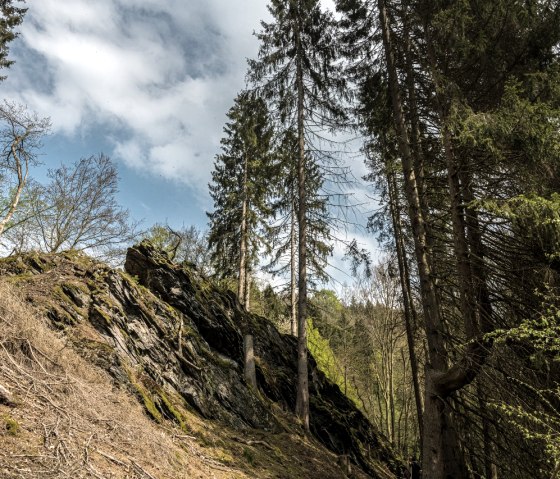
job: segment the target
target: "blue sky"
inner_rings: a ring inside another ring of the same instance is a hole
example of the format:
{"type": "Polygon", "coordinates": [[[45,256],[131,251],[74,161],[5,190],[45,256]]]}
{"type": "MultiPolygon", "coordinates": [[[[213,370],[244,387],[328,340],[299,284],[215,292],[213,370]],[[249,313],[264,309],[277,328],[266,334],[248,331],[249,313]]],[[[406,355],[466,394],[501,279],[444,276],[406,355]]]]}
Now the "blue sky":
{"type": "MultiPolygon", "coordinates": [[[[166,221],[175,226],[195,224],[200,227],[206,227],[205,211],[212,207],[207,188],[214,158],[218,150],[226,113],[245,82],[246,58],[257,56],[258,44],[252,33],[260,28],[260,20],[268,17],[265,0],[37,0],[26,3],[29,10],[20,29],[20,37],[11,45],[11,56],[16,62],[7,73],[8,79],[0,84],[3,98],[15,100],[52,119],[52,134],[45,142],[42,159],[44,166],[34,172],[39,181],[47,168],[102,152],[114,159],[120,171],[120,200],[136,219],[143,219],[146,226],[166,221]]],[[[362,161],[355,162],[358,176],[362,173],[362,161]]],[[[372,244],[370,239],[360,233],[364,244],[372,244]]],[[[330,0],[325,0],[325,6],[333,5],[330,0]]]]}
{"type": "Polygon", "coordinates": [[[11,46],[11,56],[16,62],[8,72],[8,78],[1,86],[3,97],[23,102],[41,115],[52,117],[53,134],[45,143],[43,159],[46,168],[102,152],[108,154],[118,163],[121,179],[121,200],[138,219],[144,218],[147,224],[168,219],[173,224],[205,224],[204,210],[211,207],[206,190],[214,155],[218,150],[225,115],[238,91],[243,88],[247,57],[254,57],[258,47],[252,33],[267,14],[265,2],[257,0],[112,0],[41,0],[27,3],[29,10],[20,30],[20,38],[11,46]]]}

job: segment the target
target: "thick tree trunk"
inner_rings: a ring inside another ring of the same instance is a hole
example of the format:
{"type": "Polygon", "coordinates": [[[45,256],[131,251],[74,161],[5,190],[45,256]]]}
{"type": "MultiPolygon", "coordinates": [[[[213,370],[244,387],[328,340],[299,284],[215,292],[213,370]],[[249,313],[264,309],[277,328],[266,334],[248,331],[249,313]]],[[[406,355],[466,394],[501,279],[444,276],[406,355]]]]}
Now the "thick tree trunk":
{"type": "MultiPolygon", "coordinates": [[[[489,346],[481,335],[482,331],[487,332],[491,330],[491,307],[487,285],[482,242],[477,216],[474,210],[469,210],[471,217],[467,218],[466,204],[474,199],[470,187],[466,165],[460,163],[454,152],[451,131],[449,130],[447,113],[450,99],[442,97],[443,89],[435,69],[435,61],[429,37],[427,43],[428,58],[435,87],[439,119],[442,125],[443,150],[446,161],[449,191],[450,211],[453,227],[454,253],[456,258],[461,312],[466,336],[468,343],[463,358],[437,380],[437,390],[439,398],[444,398],[473,381],[478,374],[489,352],[489,346]]],[[[460,462],[461,458],[458,454],[457,459],[446,465],[446,476],[453,478],[466,477],[465,465],[460,462]]],[[[449,441],[443,443],[448,446],[449,441]]]]}
{"type": "Polygon", "coordinates": [[[295,30],[296,34],[297,56],[296,86],[297,90],[297,122],[299,151],[297,172],[298,180],[298,309],[298,353],[297,357],[298,371],[298,385],[296,403],[296,414],[301,420],[305,429],[309,431],[309,397],[307,353],[307,330],[306,326],[307,312],[307,250],[306,246],[307,228],[306,206],[307,202],[306,187],[306,165],[304,123],[304,97],[303,68],[301,54],[301,40],[299,34],[299,25],[295,30]]]}
{"type": "Polygon", "coordinates": [[[256,389],[257,387],[256,375],[255,364],[254,351],[253,336],[248,334],[244,336],[244,375],[246,383],[252,387],[256,389]]]}
{"type": "Polygon", "coordinates": [[[420,287],[427,333],[429,360],[434,368],[444,370],[447,366],[447,357],[441,332],[441,321],[438,300],[432,272],[432,262],[429,252],[425,221],[422,211],[417,181],[413,163],[408,134],[404,119],[402,103],[388,21],[384,0],[378,0],[380,23],[381,23],[389,80],[389,85],[393,108],[393,113],[403,173],[405,192],[408,204],[420,280],[420,287]]]}

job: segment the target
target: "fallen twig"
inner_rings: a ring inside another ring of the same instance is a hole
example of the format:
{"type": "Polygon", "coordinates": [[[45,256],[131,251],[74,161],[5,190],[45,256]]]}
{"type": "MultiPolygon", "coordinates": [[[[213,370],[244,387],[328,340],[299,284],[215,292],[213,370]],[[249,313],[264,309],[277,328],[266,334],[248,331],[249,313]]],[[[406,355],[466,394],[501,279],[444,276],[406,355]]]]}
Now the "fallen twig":
{"type": "Polygon", "coordinates": [[[138,470],[137,471],[143,474],[149,479],[156,479],[156,478],[143,469],[143,468],[134,461],[131,458],[130,461],[134,468],[138,470]]]}

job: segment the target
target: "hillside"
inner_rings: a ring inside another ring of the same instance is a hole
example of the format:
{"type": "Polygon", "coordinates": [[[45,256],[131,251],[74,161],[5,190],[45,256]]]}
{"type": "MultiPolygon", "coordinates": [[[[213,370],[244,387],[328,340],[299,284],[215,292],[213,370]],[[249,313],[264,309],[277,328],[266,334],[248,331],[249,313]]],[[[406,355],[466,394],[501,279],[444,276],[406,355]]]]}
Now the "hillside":
{"type": "Polygon", "coordinates": [[[310,360],[311,436],[305,436],[292,414],[295,397],[296,360],[294,338],[280,334],[268,320],[245,312],[233,294],[218,290],[194,269],[178,267],[145,242],[129,250],[123,273],[75,253],[13,257],[0,262],[0,384],[9,390],[13,404],[0,404],[1,431],[0,476],[4,478],[106,477],[111,478],[177,478],[181,477],[252,478],[392,478],[397,463],[386,442],[336,386],[329,382],[310,360]],[[247,333],[255,336],[258,391],[247,386],[243,379],[242,335],[247,333]],[[350,473],[344,462],[350,460],[350,473]]]}

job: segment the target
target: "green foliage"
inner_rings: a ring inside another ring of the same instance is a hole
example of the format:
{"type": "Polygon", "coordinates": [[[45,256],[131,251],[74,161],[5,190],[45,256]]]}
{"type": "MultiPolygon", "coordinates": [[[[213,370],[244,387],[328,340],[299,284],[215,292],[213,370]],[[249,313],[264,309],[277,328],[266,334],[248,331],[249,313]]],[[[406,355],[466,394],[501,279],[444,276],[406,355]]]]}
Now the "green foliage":
{"type": "MultiPolygon", "coordinates": [[[[297,227],[297,216],[299,205],[297,177],[297,158],[299,154],[297,132],[292,129],[286,129],[280,133],[274,154],[277,174],[276,180],[272,186],[273,200],[271,204],[271,208],[274,215],[274,222],[268,230],[273,247],[272,258],[266,269],[273,274],[286,276],[291,272],[292,248],[297,251],[297,244],[292,244],[292,229],[297,227]]],[[[331,231],[331,218],[328,209],[328,195],[323,193],[324,177],[316,162],[309,156],[306,162],[308,169],[306,176],[306,203],[305,207],[307,224],[307,269],[311,284],[327,280],[326,268],[333,249],[331,231]]],[[[297,243],[297,233],[295,239],[297,243]]]]}
{"type": "MultiPolygon", "coordinates": [[[[528,399],[516,404],[511,404],[498,401],[493,401],[491,405],[496,410],[501,412],[509,423],[527,440],[532,443],[536,443],[537,447],[545,451],[551,469],[559,466],[560,462],[560,411],[557,406],[560,402],[560,385],[559,381],[554,381],[552,387],[544,388],[535,387],[529,382],[510,378],[524,391],[528,399]]],[[[537,370],[549,370],[560,365],[560,297],[555,293],[549,290],[543,297],[542,308],[542,314],[534,319],[527,319],[518,326],[507,330],[498,330],[489,335],[496,343],[505,345],[513,348],[523,345],[530,348],[532,352],[530,359],[537,370]]]]}
{"type": "Polygon", "coordinates": [[[337,361],[328,341],[322,337],[318,329],[313,326],[313,322],[310,318],[308,321],[308,349],[315,359],[319,368],[324,372],[327,377],[337,385],[341,386],[343,379],[342,375],[337,365],[337,361]]]}
{"type": "MultiPolygon", "coordinates": [[[[555,65],[544,72],[535,72],[527,75],[521,80],[509,80],[505,85],[500,105],[491,111],[476,112],[469,108],[457,105],[453,112],[452,121],[457,132],[457,139],[464,146],[488,155],[490,159],[509,168],[515,167],[514,172],[525,174],[531,173],[525,179],[557,171],[560,157],[560,132],[558,128],[560,124],[560,74],[559,67],[555,65]],[[545,171],[535,171],[534,168],[545,168],[545,171]]],[[[536,189],[543,185],[537,184],[530,185],[536,189]]]]}
{"type": "MultiPolygon", "coordinates": [[[[0,4],[0,68],[7,68],[13,64],[14,62],[8,59],[9,49],[9,43],[19,35],[13,30],[22,23],[25,14],[28,9],[14,6],[14,3],[21,3],[21,0],[3,0],[0,4]]],[[[5,79],[5,76],[1,76],[0,81],[5,79]]]]}
{"type": "Polygon", "coordinates": [[[183,227],[179,229],[175,229],[167,225],[156,223],[142,236],[142,239],[147,239],[157,248],[167,253],[171,261],[180,264],[190,264],[195,265],[202,273],[209,274],[211,271],[211,265],[208,248],[208,241],[207,234],[199,229],[195,226],[183,227]]]}
{"type": "Polygon", "coordinates": [[[348,396],[352,400],[357,403],[357,395],[354,387],[348,382],[336,356],[331,347],[329,340],[325,339],[314,325],[312,320],[308,319],[307,325],[308,329],[308,347],[309,351],[314,358],[319,369],[334,383],[339,386],[340,390],[348,396]]]}
{"type": "Polygon", "coordinates": [[[528,238],[538,250],[542,251],[548,261],[553,262],[560,259],[560,194],[553,192],[548,198],[542,197],[535,194],[521,195],[502,201],[488,199],[475,202],[476,206],[501,218],[509,220],[518,232],[528,238]]]}
{"type": "Polygon", "coordinates": [[[270,182],[275,176],[272,168],[270,151],[273,132],[269,122],[269,113],[263,100],[249,92],[242,92],[236,98],[233,106],[227,114],[229,120],[224,129],[225,135],[221,141],[222,151],[216,158],[210,186],[210,195],[214,202],[214,211],[207,213],[210,225],[208,240],[212,261],[221,276],[237,276],[240,256],[240,248],[244,223],[248,242],[248,268],[249,272],[258,262],[258,254],[267,243],[264,236],[270,211],[267,201],[270,188],[270,182]]]}

